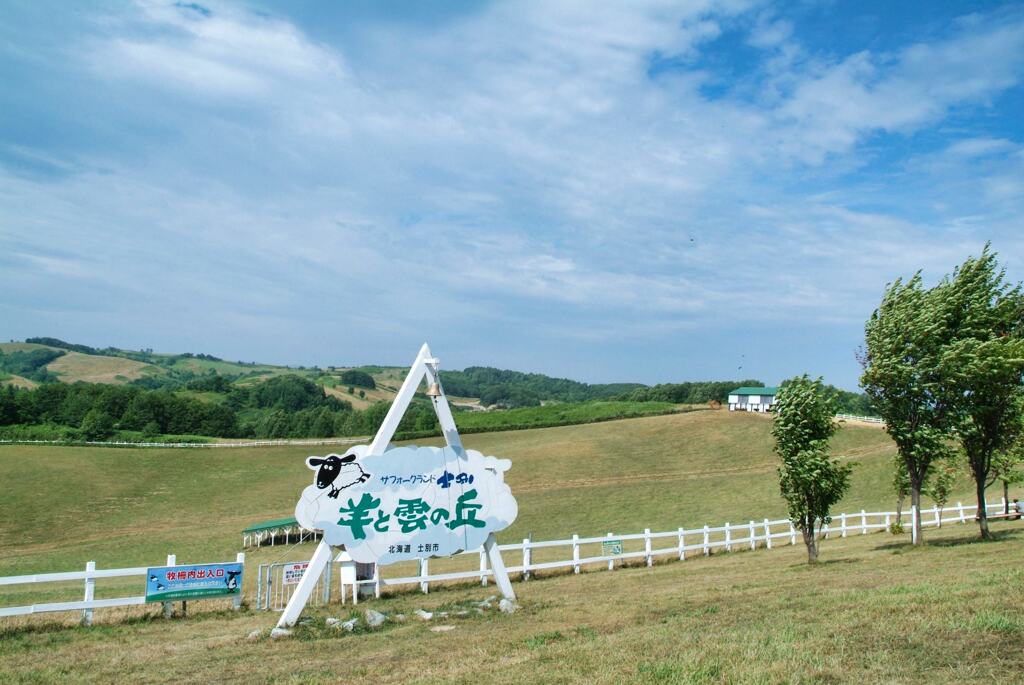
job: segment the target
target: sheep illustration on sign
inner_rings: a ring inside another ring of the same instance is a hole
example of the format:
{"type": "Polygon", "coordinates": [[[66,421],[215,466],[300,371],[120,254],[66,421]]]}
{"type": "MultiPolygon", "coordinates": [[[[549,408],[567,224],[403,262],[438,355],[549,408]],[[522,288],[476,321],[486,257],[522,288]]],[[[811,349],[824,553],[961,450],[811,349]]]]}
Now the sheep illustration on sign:
{"type": "Polygon", "coordinates": [[[481,546],[489,534],[505,529],[515,520],[518,510],[517,503],[504,479],[504,474],[511,466],[510,460],[486,456],[477,451],[453,447],[426,447],[406,446],[389,449],[382,454],[366,456],[367,446],[359,445],[343,454],[307,458],[307,466],[315,471],[312,484],[305,488],[296,507],[296,519],[304,528],[322,530],[325,542],[331,545],[343,545],[355,561],[382,565],[416,558],[448,556],[481,546]]]}

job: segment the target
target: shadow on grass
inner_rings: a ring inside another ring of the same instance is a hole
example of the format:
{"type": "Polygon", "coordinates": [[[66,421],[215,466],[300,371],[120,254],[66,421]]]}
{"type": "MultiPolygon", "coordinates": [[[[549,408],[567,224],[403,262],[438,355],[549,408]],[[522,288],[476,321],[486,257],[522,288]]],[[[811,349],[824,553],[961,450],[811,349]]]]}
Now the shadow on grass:
{"type": "MultiPolygon", "coordinates": [[[[975,530],[970,533],[947,538],[931,539],[925,534],[924,543],[921,548],[933,547],[938,548],[956,547],[977,544],[990,544],[1020,539],[1022,530],[1001,530],[991,531],[993,540],[982,540],[979,531],[975,530]]],[[[889,551],[900,553],[913,550],[915,546],[908,540],[900,540],[874,547],[874,551],[889,551]]]]}
{"type": "Polygon", "coordinates": [[[823,566],[841,564],[847,564],[860,563],[865,560],[861,558],[857,558],[847,557],[848,558],[829,559],[823,560],[819,559],[817,563],[818,566],[823,566]]]}
{"type": "Polygon", "coordinates": [[[166,625],[181,622],[196,623],[227,618],[236,619],[252,615],[248,606],[243,604],[243,608],[239,612],[232,609],[215,609],[195,612],[186,616],[176,613],[169,619],[165,618],[162,612],[140,614],[113,618],[106,620],[98,616],[94,625],[88,626],[66,620],[48,620],[0,627],[0,641],[18,636],[64,632],[71,634],[77,633],[102,635],[124,627],[158,624],[166,625]]]}
{"type": "Polygon", "coordinates": [[[847,557],[827,559],[823,559],[819,557],[818,561],[811,565],[805,560],[799,563],[790,564],[788,568],[791,570],[811,570],[819,568],[826,568],[832,566],[853,564],[865,561],[859,558],[847,557]]]}

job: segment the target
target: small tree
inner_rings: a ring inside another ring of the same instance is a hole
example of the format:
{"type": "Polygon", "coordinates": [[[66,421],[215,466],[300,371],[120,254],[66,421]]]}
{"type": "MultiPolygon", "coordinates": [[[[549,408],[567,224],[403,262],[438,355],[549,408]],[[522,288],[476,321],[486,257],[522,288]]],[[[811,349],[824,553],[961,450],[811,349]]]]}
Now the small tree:
{"type": "Polygon", "coordinates": [[[900,534],[903,532],[902,515],[904,503],[910,492],[910,484],[906,468],[902,459],[897,454],[894,461],[893,487],[897,498],[896,507],[896,520],[890,525],[890,532],[894,534],[900,534]]]}
{"type": "Polygon", "coordinates": [[[142,430],[143,437],[154,437],[160,434],[160,427],[158,423],[154,420],[149,420],[144,426],[142,430]]]}
{"type": "Polygon", "coordinates": [[[942,512],[959,475],[956,459],[948,458],[933,466],[932,472],[925,487],[925,492],[935,503],[939,511],[938,524],[941,528],[942,512]]]}
{"type": "Polygon", "coordinates": [[[828,456],[828,441],[837,428],[833,422],[834,408],[831,402],[824,397],[821,379],[812,381],[806,375],[788,380],[780,389],[775,408],[776,414],[771,431],[776,441],[776,451],[782,459],[782,466],[778,469],[781,493],[787,502],[791,521],[801,530],[808,552],[808,563],[816,563],[818,554],[816,530],[831,520],[830,509],[846,492],[852,466],[841,464],[828,456]]]}
{"type": "Polygon", "coordinates": [[[87,440],[101,440],[110,436],[113,431],[113,421],[109,414],[100,409],[94,408],[86,413],[81,423],[80,428],[83,437],[87,440]]]}
{"type": "MultiPolygon", "coordinates": [[[[1009,447],[994,453],[992,460],[990,485],[998,480],[1002,486],[1004,506],[1004,515],[1009,515],[1009,485],[1024,483],[1024,426],[1013,444],[1009,447]]],[[[1024,416],[1021,416],[1022,423],[1024,423],[1024,416]]]]}

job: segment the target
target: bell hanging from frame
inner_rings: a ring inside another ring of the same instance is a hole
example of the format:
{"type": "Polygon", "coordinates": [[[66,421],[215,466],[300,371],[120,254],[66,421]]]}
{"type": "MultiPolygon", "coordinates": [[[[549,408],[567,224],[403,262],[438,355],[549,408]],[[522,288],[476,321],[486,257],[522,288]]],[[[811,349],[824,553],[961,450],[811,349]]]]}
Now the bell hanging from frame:
{"type": "Polygon", "coordinates": [[[440,388],[439,383],[435,382],[430,384],[426,392],[427,397],[435,398],[440,397],[442,393],[440,388]]]}

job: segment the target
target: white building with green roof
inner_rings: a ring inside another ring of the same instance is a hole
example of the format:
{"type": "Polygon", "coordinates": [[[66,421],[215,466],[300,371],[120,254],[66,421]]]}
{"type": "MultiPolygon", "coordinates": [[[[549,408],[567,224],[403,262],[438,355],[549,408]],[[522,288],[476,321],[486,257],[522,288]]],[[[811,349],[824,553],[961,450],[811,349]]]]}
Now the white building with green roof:
{"type": "Polygon", "coordinates": [[[763,413],[770,411],[775,402],[778,387],[741,387],[728,392],[729,411],[746,411],[763,413]]]}

